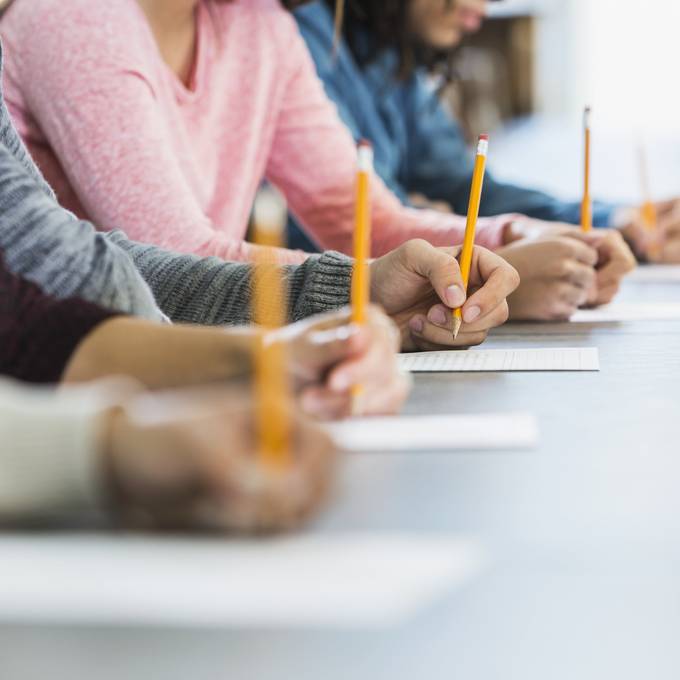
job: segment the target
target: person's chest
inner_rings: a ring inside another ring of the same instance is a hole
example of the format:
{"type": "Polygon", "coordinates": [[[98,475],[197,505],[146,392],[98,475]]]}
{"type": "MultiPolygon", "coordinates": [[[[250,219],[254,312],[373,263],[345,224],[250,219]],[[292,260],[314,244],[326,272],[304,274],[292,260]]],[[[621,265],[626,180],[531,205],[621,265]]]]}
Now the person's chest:
{"type": "Polygon", "coordinates": [[[265,171],[275,139],[277,122],[283,101],[286,77],[285,66],[278,58],[278,51],[255,19],[233,12],[215,25],[203,16],[196,48],[196,59],[189,85],[183,84],[164,65],[157,65],[157,105],[162,111],[160,118],[168,126],[167,135],[184,177],[207,214],[221,212],[229,203],[233,208],[251,200],[265,171]]]}
{"type": "Polygon", "coordinates": [[[384,56],[363,67],[356,66],[356,70],[348,82],[354,81],[353,87],[345,87],[347,101],[359,123],[361,136],[371,140],[374,148],[376,166],[391,177],[397,179],[402,174],[403,166],[408,155],[409,141],[406,113],[403,108],[401,87],[395,81],[392,60],[384,56]]]}

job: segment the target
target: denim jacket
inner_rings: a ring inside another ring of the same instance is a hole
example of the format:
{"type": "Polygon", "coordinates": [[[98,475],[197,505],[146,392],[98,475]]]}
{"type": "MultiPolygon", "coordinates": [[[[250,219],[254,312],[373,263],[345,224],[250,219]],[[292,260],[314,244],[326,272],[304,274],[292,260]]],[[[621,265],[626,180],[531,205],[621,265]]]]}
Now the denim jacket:
{"type": "MultiPolygon", "coordinates": [[[[459,126],[439,100],[424,71],[418,71],[405,82],[396,81],[397,55],[395,50],[386,50],[364,68],[360,67],[346,43],[341,44],[335,58],[332,50],[334,29],[332,12],[324,2],[318,0],[295,10],[296,20],[313,58],[328,95],[336,104],[341,118],[356,139],[367,138],[374,146],[376,171],[386,184],[403,202],[408,203],[409,194],[421,194],[434,201],[446,201],[458,215],[466,213],[474,159],[465,141],[459,126]]],[[[580,220],[580,203],[562,201],[543,192],[497,181],[491,173],[486,175],[480,214],[486,216],[508,213],[519,213],[540,219],[578,224],[580,220]]],[[[593,224],[601,227],[609,225],[615,206],[596,202],[593,208],[593,224]]],[[[367,33],[365,40],[368,49],[370,38],[367,33]]]]}

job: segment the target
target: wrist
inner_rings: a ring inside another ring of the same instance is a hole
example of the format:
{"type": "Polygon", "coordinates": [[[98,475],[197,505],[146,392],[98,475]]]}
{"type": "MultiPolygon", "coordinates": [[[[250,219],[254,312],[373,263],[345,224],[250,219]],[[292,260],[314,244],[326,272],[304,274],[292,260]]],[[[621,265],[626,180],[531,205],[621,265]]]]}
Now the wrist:
{"type": "Polygon", "coordinates": [[[541,235],[541,231],[545,225],[540,221],[520,214],[507,216],[507,221],[503,229],[502,234],[501,245],[509,245],[523,239],[531,238],[535,238],[541,235]]]}
{"type": "Polygon", "coordinates": [[[520,220],[513,220],[504,227],[502,235],[502,245],[506,246],[524,238],[524,229],[520,220]]]}
{"type": "Polygon", "coordinates": [[[645,228],[640,224],[639,217],[639,212],[636,208],[624,207],[616,210],[613,214],[610,223],[611,227],[619,231],[628,245],[639,260],[646,258],[646,249],[645,228]]]}
{"type": "Polygon", "coordinates": [[[130,424],[124,408],[120,406],[115,406],[102,413],[99,419],[96,435],[102,494],[105,505],[112,506],[121,495],[121,488],[119,482],[117,457],[128,448],[128,444],[135,438],[130,436],[130,424]]]}
{"type": "Polygon", "coordinates": [[[217,357],[217,370],[220,374],[219,379],[230,379],[243,377],[251,373],[253,368],[255,357],[263,337],[266,331],[256,325],[221,329],[218,344],[216,351],[217,357]]]}
{"type": "Polygon", "coordinates": [[[111,337],[116,337],[119,332],[119,327],[124,332],[128,331],[129,318],[121,316],[108,319],[91,330],[75,348],[68,361],[61,376],[61,382],[65,384],[88,382],[106,377],[118,371],[113,370],[110,360],[113,344],[110,340],[111,337]]]}

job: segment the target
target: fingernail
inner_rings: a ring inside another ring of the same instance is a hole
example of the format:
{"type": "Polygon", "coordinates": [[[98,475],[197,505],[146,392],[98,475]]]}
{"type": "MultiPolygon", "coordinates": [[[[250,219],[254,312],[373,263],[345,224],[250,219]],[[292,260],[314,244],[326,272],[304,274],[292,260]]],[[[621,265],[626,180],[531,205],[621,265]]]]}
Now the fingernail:
{"type": "Polygon", "coordinates": [[[337,373],[331,378],[330,385],[331,390],[335,392],[345,392],[351,387],[352,383],[352,379],[347,373],[341,372],[337,373]]]}
{"type": "Polygon", "coordinates": [[[448,305],[452,308],[457,308],[463,305],[466,299],[466,295],[462,288],[458,285],[453,285],[448,287],[446,291],[446,301],[448,305]]]}
{"type": "Polygon", "coordinates": [[[309,415],[317,415],[320,411],[320,405],[317,399],[311,394],[307,393],[302,395],[301,404],[302,410],[309,415]]]}
{"type": "Polygon", "coordinates": [[[441,307],[433,307],[429,312],[427,317],[430,322],[436,325],[441,326],[445,326],[447,323],[447,316],[444,311],[441,307]]]}
{"type": "Polygon", "coordinates": [[[414,332],[420,334],[424,331],[424,321],[419,317],[413,317],[409,322],[409,328],[414,332]]]}
{"type": "Polygon", "coordinates": [[[345,342],[355,335],[359,332],[359,327],[355,325],[348,325],[321,331],[317,331],[310,335],[311,344],[321,346],[334,342],[345,342]]]}
{"type": "Polygon", "coordinates": [[[473,306],[464,310],[463,316],[465,323],[471,323],[479,317],[481,313],[481,309],[477,306],[473,306]]]}

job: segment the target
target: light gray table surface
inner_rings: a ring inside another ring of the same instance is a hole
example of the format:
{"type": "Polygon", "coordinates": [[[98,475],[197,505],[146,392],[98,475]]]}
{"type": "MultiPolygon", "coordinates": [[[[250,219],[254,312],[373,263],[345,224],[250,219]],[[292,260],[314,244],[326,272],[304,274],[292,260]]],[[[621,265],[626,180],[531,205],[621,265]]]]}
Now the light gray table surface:
{"type": "MultiPolygon", "coordinates": [[[[528,410],[539,416],[541,445],[531,452],[355,455],[346,461],[336,498],[329,511],[310,528],[311,532],[378,531],[416,531],[430,534],[475,537],[485,542],[491,558],[487,569],[470,584],[442,599],[405,625],[381,632],[181,630],[0,626],[0,680],[142,679],[335,680],[494,678],[531,680],[679,678],[680,670],[680,322],[606,324],[511,325],[495,333],[486,346],[598,346],[603,369],[598,373],[420,375],[407,408],[408,413],[432,413],[528,410]]],[[[632,301],[680,301],[680,286],[628,284],[621,299],[632,301]]]]}

